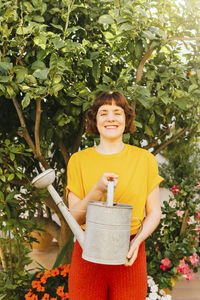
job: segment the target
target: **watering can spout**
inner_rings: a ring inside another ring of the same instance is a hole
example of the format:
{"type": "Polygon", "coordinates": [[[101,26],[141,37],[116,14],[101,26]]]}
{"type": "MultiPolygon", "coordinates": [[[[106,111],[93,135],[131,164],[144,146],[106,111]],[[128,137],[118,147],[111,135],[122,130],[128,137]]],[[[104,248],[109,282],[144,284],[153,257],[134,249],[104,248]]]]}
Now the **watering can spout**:
{"type": "Polygon", "coordinates": [[[59,208],[63,216],[74,234],[78,241],[81,247],[83,248],[84,244],[84,232],[81,228],[80,226],[71,214],[62,199],[54,188],[52,184],[54,182],[55,178],[55,171],[52,169],[48,169],[33,179],[32,184],[37,188],[47,188],[52,197],[59,208]]]}

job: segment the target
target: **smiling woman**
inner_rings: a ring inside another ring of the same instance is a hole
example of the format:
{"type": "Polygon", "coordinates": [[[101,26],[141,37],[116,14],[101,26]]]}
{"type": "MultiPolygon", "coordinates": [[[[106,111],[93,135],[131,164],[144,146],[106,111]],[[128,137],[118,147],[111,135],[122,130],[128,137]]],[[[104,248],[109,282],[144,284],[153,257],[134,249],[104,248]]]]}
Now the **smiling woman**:
{"type": "Polygon", "coordinates": [[[122,139],[125,132],[132,132],[136,129],[133,122],[135,116],[133,110],[123,95],[118,92],[102,92],[95,100],[87,115],[87,133],[95,133],[100,135],[100,142],[98,146],[85,149],[72,155],[69,161],[68,168],[68,180],[67,191],[69,207],[72,214],[79,224],[84,228],[87,206],[90,201],[105,201],[108,183],[112,179],[115,188],[114,201],[118,203],[130,205],[134,207],[132,217],[130,243],[126,265],[108,265],[93,263],[82,258],[82,249],[77,241],[75,245],[71,264],[69,280],[69,294],[71,300],[118,300],[122,299],[131,300],[146,300],[147,284],[146,260],[144,240],[154,231],[159,222],[161,214],[159,196],[159,190],[158,186],[162,179],[158,174],[158,170],[157,163],[154,156],[149,152],[134,146],[124,144],[122,139]],[[141,233],[137,235],[140,230],[140,223],[137,219],[143,220],[145,208],[146,210],[146,215],[141,233]]]}

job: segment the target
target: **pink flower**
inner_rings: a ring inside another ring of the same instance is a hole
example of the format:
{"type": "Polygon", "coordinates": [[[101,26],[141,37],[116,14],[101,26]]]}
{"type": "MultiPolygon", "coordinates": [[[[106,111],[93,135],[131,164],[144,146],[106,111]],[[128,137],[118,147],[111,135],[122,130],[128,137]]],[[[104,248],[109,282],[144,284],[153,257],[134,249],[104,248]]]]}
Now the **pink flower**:
{"type": "Polygon", "coordinates": [[[193,279],[194,278],[194,274],[190,272],[188,274],[187,272],[186,280],[188,281],[193,279]]]}
{"type": "Polygon", "coordinates": [[[173,185],[172,190],[172,192],[174,195],[178,193],[177,192],[179,191],[179,186],[173,185]]]}
{"type": "Polygon", "coordinates": [[[178,217],[182,217],[184,213],[184,211],[177,210],[176,213],[178,217]]]}
{"type": "Polygon", "coordinates": [[[189,259],[190,263],[193,265],[193,269],[199,261],[199,259],[197,255],[197,253],[194,253],[193,255],[189,257],[189,259]]]}
{"type": "Polygon", "coordinates": [[[160,268],[164,271],[168,268],[169,268],[170,263],[171,265],[171,260],[169,260],[166,256],[166,258],[161,260],[162,265],[161,263],[160,268]]]}
{"type": "Polygon", "coordinates": [[[161,260],[161,262],[164,266],[168,267],[170,265],[171,261],[172,260],[169,260],[166,256],[166,258],[161,260]]]}
{"type": "MultiPolygon", "coordinates": [[[[183,275],[186,279],[188,281],[194,278],[194,275],[192,274],[188,264],[186,263],[184,257],[183,259],[179,261],[179,266],[177,267],[177,271],[178,273],[182,273],[183,275]]],[[[195,256],[194,260],[196,258],[195,256]]]]}
{"type": "Polygon", "coordinates": [[[200,213],[195,212],[195,215],[197,219],[200,219],[200,213]]]}

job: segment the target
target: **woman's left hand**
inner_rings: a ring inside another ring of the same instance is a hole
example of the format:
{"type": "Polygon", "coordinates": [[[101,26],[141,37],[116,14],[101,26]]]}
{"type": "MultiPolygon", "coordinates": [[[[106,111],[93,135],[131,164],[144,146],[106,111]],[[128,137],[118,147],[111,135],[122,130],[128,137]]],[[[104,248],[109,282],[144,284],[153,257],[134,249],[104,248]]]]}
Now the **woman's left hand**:
{"type": "Polygon", "coordinates": [[[130,243],[130,246],[129,251],[127,255],[127,260],[128,258],[127,264],[126,262],[125,266],[132,266],[137,257],[140,245],[140,241],[136,238],[137,239],[133,239],[130,243]]]}

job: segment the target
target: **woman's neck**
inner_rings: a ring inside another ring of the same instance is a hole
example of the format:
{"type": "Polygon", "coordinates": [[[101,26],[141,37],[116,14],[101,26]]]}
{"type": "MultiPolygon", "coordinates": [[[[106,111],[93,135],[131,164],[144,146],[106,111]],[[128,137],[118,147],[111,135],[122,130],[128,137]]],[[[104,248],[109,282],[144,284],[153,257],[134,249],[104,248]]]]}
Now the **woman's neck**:
{"type": "Polygon", "coordinates": [[[100,144],[97,146],[95,148],[96,151],[102,154],[114,154],[118,153],[122,151],[124,147],[124,144],[122,140],[112,141],[100,140],[100,144]]]}

